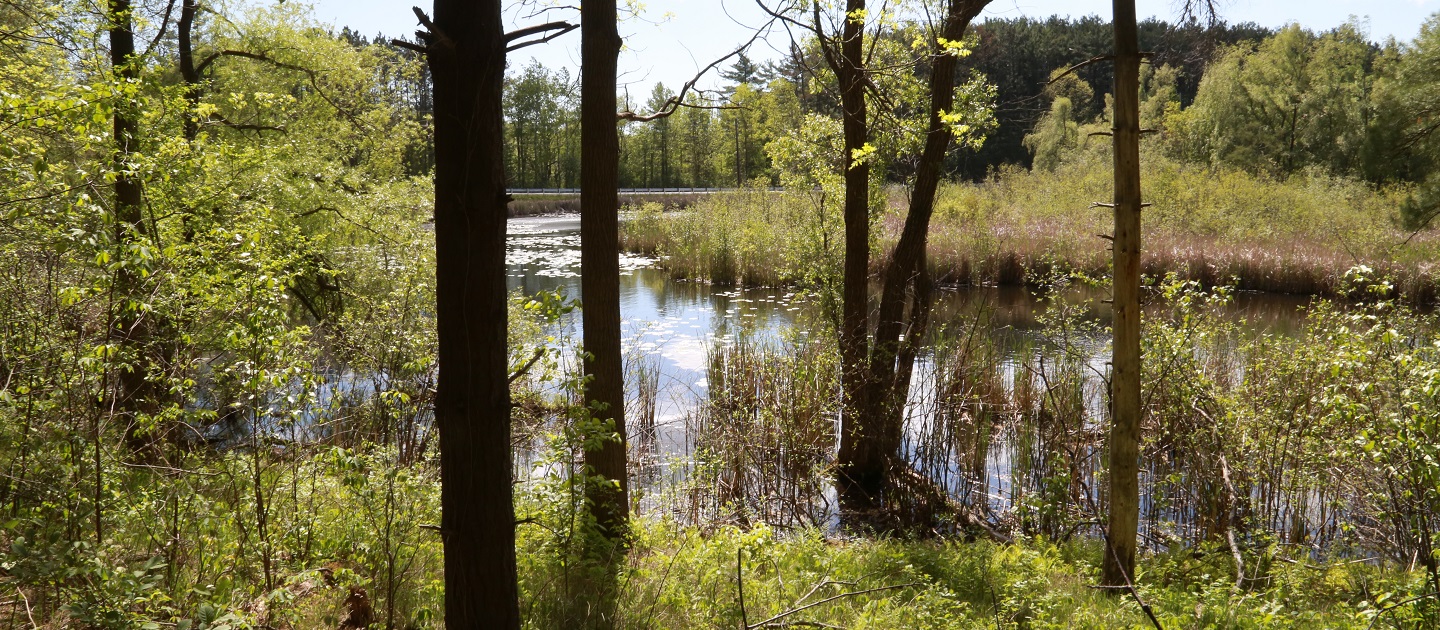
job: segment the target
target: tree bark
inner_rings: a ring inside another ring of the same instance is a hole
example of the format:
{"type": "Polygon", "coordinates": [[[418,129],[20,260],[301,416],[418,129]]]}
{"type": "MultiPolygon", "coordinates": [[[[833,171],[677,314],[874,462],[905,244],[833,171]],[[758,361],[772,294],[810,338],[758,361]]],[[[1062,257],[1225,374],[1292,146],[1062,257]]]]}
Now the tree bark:
{"type": "Polygon", "coordinates": [[[183,0],[181,13],[177,26],[177,42],[180,72],[185,86],[184,94],[191,111],[186,113],[183,130],[185,138],[192,142],[198,134],[198,122],[195,117],[194,112],[201,96],[200,79],[194,62],[192,33],[194,21],[198,10],[198,0],[183,0]]]}
{"type": "Polygon", "coordinates": [[[623,535],[628,513],[627,453],[619,303],[618,228],[618,164],[619,148],[616,93],[617,57],[622,42],[618,33],[616,0],[594,0],[581,4],[582,63],[581,75],[581,251],[582,329],[585,358],[582,365],[587,381],[584,400],[594,419],[612,423],[613,439],[604,439],[598,448],[585,450],[585,462],[592,472],[610,483],[586,485],[597,525],[606,536],[617,541],[623,535]]]}
{"type": "MultiPolygon", "coordinates": [[[[138,112],[130,91],[139,74],[133,31],[133,9],[129,0],[109,0],[109,38],[112,69],[123,95],[116,100],[113,116],[115,189],[114,206],[114,235],[117,258],[128,256],[132,246],[146,237],[143,216],[143,183],[134,170],[132,155],[138,148],[138,112]]],[[[150,348],[152,323],[141,310],[138,297],[143,294],[143,277],[134,266],[126,264],[117,269],[113,288],[119,308],[111,334],[117,337],[129,365],[117,374],[116,408],[123,418],[126,444],[133,455],[145,460],[155,455],[153,438],[141,424],[146,413],[154,410],[158,393],[148,386],[150,370],[154,363],[150,348]]]]}
{"type": "Polygon", "coordinates": [[[1115,67],[1114,72],[1114,148],[1113,337],[1111,384],[1111,427],[1109,439],[1109,505],[1106,552],[1103,565],[1103,582],[1109,586],[1123,586],[1133,579],[1139,504],[1138,482],[1141,421],[1141,400],[1140,309],[1141,193],[1139,159],[1138,81],[1140,61],[1134,0],[1114,0],[1115,67]]]}
{"type": "Polygon", "coordinates": [[[505,267],[506,194],[501,103],[506,49],[499,1],[435,0],[433,28],[423,37],[434,83],[435,129],[435,221],[436,227],[438,374],[435,414],[439,433],[446,624],[447,628],[519,628],[511,454],[510,395],[506,347],[508,318],[505,267]]]}
{"type": "MultiPolygon", "coordinates": [[[[945,156],[950,146],[952,133],[941,117],[953,108],[957,58],[936,42],[934,61],[929,83],[931,99],[928,129],[904,226],[885,273],[874,340],[870,353],[867,404],[861,419],[876,437],[877,448],[888,461],[898,456],[903,428],[903,417],[917,344],[922,343],[928,316],[928,282],[923,264],[928,231],[945,156]],[[905,316],[907,291],[911,294],[909,318],[905,316]],[[906,334],[903,348],[900,339],[902,330],[906,334]]],[[[950,0],[939,37],[952,41],[961,41],[971,22],[991,0],[950,0]]]]}
{"type": "MultiPolygon", "coordinates": [[[[853,158],[868,141],[863,38],[864,20],[847,17],[864,14],[865,0],[846,0],[846,15],[838,53],[825,56],[837,77],[841,93],[842,125],[845,152],[844,199],[845,251],[842,286],[842,318],[838,341],[841,361],[842,394],[841,441],[838,456],[838,483],[843,512],[855,515],[873,513],[883,490],[885,457],[880,447],[877,433],[863,422],[868,382],[865,365],[868,325],[869,186],[870,168],[868,162],[853,164],[853,158]]],[[[817,29],[822,27],[818,14],[814,21],[817,29]]]]}

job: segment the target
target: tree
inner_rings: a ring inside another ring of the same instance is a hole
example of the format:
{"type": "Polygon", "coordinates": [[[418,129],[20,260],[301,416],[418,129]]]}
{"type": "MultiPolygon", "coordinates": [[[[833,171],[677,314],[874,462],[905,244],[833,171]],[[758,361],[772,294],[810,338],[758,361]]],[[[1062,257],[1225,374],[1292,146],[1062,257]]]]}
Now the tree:
{"type": "Polygon", "coordinates": [[[1070,98],[1058,97],[1052,102],[1050,112],[1038,121],[1033,131],[1025,136],[1024,144],[1033,153],[1033,168],[1042,170],[1053,171],[1060,163],[1065,152],[1079,144],[1079,126],[1073,119],[1073,108],[1070,98]]]}
{"type": "Polygon", "coordinates": [[[730,69],[719,72],[721,77],[735,85],[750,84],[755,82],[761,75],[763,68],[753,62],[742,52],[730,69]]]}
{"type": "Polygon", "coordinates": [[[1140,280],[1141,224],[1141,197],[1139,155],[1139,79],[1141,56],[1139,49],[1134,0],[1114,0],[1114,144],[1113,329],[1110,405],[1111,423],[1108,446],[1109,466],[1109,502],[1103,575],[1104,585],[1117,587],[1129,585],[1133,579],[1139,506],[1139,451],[1141,427],[1140,280]]]}
{"type": "Polygon", "coordinates": [[[1174,142],[1180,154],[1193,159],[1286,175],[1310,166],[1323,167],[1339,175],[1360,172],[1370,110],[1372,77],[1368,71],[1376,52],[1353,23],[1318,36],[1292,24],[1254,47],[1238,46],[1225,49],[1207,71],[1192,106],[1176,116],[1178,135],[1174,142]]]}
{"type": "MultiPolygon", "coordinates": [[[[866,505],[875,505],[887,492],[888,476],[895,467],[903,433],[904,407],[908,397],[915,357],[926,336],[932,289],[925,263],[926,240],[945,158],[953,139],[972,140],[970,123],[975,121],[973,98],[956,107],[956,60],[966,51],[962,44],[969,24],[991,0],[949,0],[941,29],[929,48],[932,64],[928,89],[930,100],[927,125],[905,223],[884,273],[878,315],[865,383],[869,389],[860,420],[866,425],[850,440],[863,439],[849,450],[862,453],[852,464],[842,457],[842,466],[849,466],[856,492],[851,493],[866,505]]],[[[842,453],[845,449],[846,434],[842,434],[842,453]]]]}
{"type": "MultiPolygon", "coordinates": [[[[838,457],[841,499],[849,504],[851,512],[866,512],[873,509],[878,498],[877,488],[884,488],[887,457],[876,442],[881,431],[865,426],[867,375],[865,371],[869,303],[868,294],[870,171],[869,161],[856,159],[864,154],[869,139],[863,41],[865,9],[865,0],[847,0],[842,30],[838,42],[824,42],[826,61],[838,80],[841,100],[845,174],[843,221],[845,228],[842,280],[842,316],[838,341],[842,373],[842,414],[841,441],[838,457]]],[[[816,23],[817,35],[824,36],[821,24],[816,23]]]]}
{"type": "MultiPolygon", "coordinates": [[[[853,523],[886,526],[886,500],[892,475],[897,469],[905,398],[918,345],[922,342],[928,318],[930,287],[924,275],[925,240],[946,153],[955,134],[970,140],[981,90],[973,80],[962,88],[963,97],[957,106],[954,61],[966,51],[962,42],[970,22],[989,0],[950,0],[941,27],[929,36],[914,36],[910,41],[926,41],[926,58],[908,60],[911,68],[930,61],[929,103],[920,126],[905,119],[903,105],[882,113],[881,120],[893,124],[882,150],[871,144],[866,90],[882,92],[882,101],[896,102],[894,96],[918,92],[913,75],[872,74],[865,64],[877,50],[893,49],[878,32],[873,42],[865,42],[867,14],[864,0],[847,0],[839,33],[827,32],[816,4],[807,23],[770,10],[771,15],[810,32],[838,86],[843,149],[837,161],[843,168],[844,261],[842,266],[838,342],[841,365],[842,410],[837,471],[842,517],[853,523]],[[870,327],[869,277],[871,170],[881,155],[902,153],[911,144],[920,144],[914,189],[902,234],[883,276],[882,294],[873,343],[868,334],[870,327]]],[[[881,65],[905,67],[905,61],[887,60],[881,65]]],[[[873,21],[881,29],[888,19],[883,16],[873,21]]],[[[776,145],[778,154],[796,153],[776,145]]]]}
{"type": "Polygon", "coordinates": [[[1417,229],[1430,225],[1440,211],[1440,135],[1435,132],[1440,129],[1440,39],[1440,14],[1427,19],[1414,43],[1403,51],[1389,50],[1375,90],[1377,116],[1370,129],[1368,175],[1374,181],[1409,180],[1419,184],[1400,209],[1406,227],[1417,229]]]}
{"type": "Polygon", "coordinates": [[[440,438],[442,533],[444,543],[445,617],[448,628],[519,628],[519,619],[510,441],[511,402],[506,348],[508,319],[504,256],[507,202],[503,138],[502,97],[507,39],[502,26],[500,1],[436,0],[433,24],[417,7],[416,13],[427,30],[418,32],[434,80],[435,140],[436,310],[439,372],[434,416],[440,438]]]}
{"type": "MultiPolygon", "coordinates": [[[[139,151],[138,100],[129,96],[137,89],[142,61],[136,53],[133,28],[133,9],[129,0],[110,0],[108,17],[111,67],[122,97],[117,99],[113,114],[114,236],[118,260],[132,258],[131,252],[142,251],[147,237],[143,214],[144,186],[132,156],[139,151]]],[[[116,267],[113,291],[119,300],[112,331],[130,361],[118,373],[114,404],[124,418],[127,445],[143,457],[149,457],[153,439],[145,425],[158,403],[156,397],[161,393],[151,386],[151,372],[158,362],[152,347],[153,318],[147,315],[143,295],[144,261],[134,261],[140,264],[123,264],[116,267]]],[[[97,509],[96,522],[97,540],[101,532],[100,517],[97,509]]],[[[98,458],[98,427],[96,445],[98,458]]]]}
{"type": "Polygon", "coordinates": [[[621,46],[615,0],[586,1],[581,7],[582,58],[581,81],[581,260],[583,364],[585,379],[584,404],[599,433],[587,441],[585,464],[598,479],[587,485],[587,494],[599,531],[614,542],[624,537],[628,514],[628,478],[619,296],[618,193],[618,136],[616,90],[618,54],[621,46]]]}

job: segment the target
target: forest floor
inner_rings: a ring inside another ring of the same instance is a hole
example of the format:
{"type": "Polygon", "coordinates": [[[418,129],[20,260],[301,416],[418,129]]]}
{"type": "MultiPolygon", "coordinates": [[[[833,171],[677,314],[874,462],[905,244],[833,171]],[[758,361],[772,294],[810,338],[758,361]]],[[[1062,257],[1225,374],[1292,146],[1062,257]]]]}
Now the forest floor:
{"type": "MultiPolygon", "coordinates": [[[[1259,556],[1242,585],[1236,583],[1232,559],[1222,546],[1146,556],[1140,561],[1135,592],[1113,593],[1097,588],[1101,547],[1097,540],[1052,541],[1034,538],[1007,545],[986,541],[835,538],[811,529],[780,533],[765,527],[684,527],[668,521],[641,518],[637,521],[638,535],[617,578],[619,628],[1153,628],[1156,621],[1162,628],[1422,628],[1425,601],[1407,601],[1427,589],[1423,573],[1379,564],[1341,561],[1320,564],[1276,546],[1259,556]],[[1154,623],[1142,608],[1141,601],[1154,613],[1154,623]]],[[[522,605],[532,628],[559,627],[576,621],[566,617],[562,570],[546,552],[550,534],[521,530],[522,605]]]]}

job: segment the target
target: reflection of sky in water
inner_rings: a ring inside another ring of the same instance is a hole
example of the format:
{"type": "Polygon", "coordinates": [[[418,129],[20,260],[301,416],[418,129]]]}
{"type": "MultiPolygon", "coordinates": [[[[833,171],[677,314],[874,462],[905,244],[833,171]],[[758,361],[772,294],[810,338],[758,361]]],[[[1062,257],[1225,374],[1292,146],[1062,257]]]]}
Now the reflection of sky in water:
{"type": "MultiPolygon", "coordinates": [[[[664,468],[665,457],[689,455],[687,416],[706,393],[705,371],[708,349],[714,344],[729,344],[742,334],[759,341],[778,340],[787,332],[801,338],[809,333],[793,326],[806,306],[804,297],[783,289],[725,289],[698,282],[673,281],[647,257],[621,254],[621,313],[630,400],[639,397],[634,375],[637,361],[659,374],[653,460],[664,468]]],[[[1053,368],[1055,348],[1044,339],[1036,319],[1047,307],[1030,289],[1018,287],[943,289],[937,296],[931,332],[942,336],[967,329],[978,311],[987,313],[977,332],[1003,348],[1002,376],[1007,388],[1043,353],[1053,368]]],[[[569,297],[580,297],[579,215],[515,218],[508,222],[507,270],[510,288],[528,294],[562,288],[569,297]]],[[[1298,328],[1306,298],[1239,293],[1224,313],[1229,319],[1244,320],[1248,329],[1286,334],[1298,328]]],[[[934,369],[930,357],[920,356],[911,383],[905,450],[915,449],[926,427],[925,416],[934,413],[934,369]]],[[[976,490],[989,493],[997,509],[1016,491],[1011,450],[997,443],[987,452],[984,475],[976,490]]],[[[1081,339],[1088,371],[1085,398],[1090,417],[1099,422],[1105,416],[1105,398],[1100,374],[1108,370],[1105,339],[1081,339]]],[[[1064,300],[1089,304],[1087,318],[1106,324],[1111,316],[1096,289],[1074,289],[1066,293],[1064,300]]],[[[579,343],[579,312],[567,316],[553,333],[571,348],[579,343]]],[[[639,442],[638,423],[630,420],[631,445],[639,442]]],[[[960,473],[959,462],[950,462],[950,476],[960,473]]],[[[562,352],[562,360],[573,361],[573,352],[562,352]]]]}
{"type": "MultiPolygon", "coordinates": [[[[633,373],[635,360],[660,373],[656,406],[656,436],[661,454],[682,454],[688,451],[685,430],[686,415],[706,392],[705,369],[710,344],[732,344],[739,333],[754,339],[776,339],[791,326],[804,303],[804,297],[783,289],[741,289],[721,290],[704,283],[674,281],[649,258],[622,253],[620,282],[622,329],[626,349],[627,373],[633,373]]],[[[509,220],[507,258],[508,288],[530,294],[562,288],[567,296],[583,298],[580,285],[579,216],[517,218],[509,220]]],[[[567,316],[555,334],[573,344],[579,343],[579,312],[567,316]]],[[[629,383],[631,399],[636,396],[635,383],[629,383]]],[[[638,429],[632,421],[631,433],[638,429]]]]}

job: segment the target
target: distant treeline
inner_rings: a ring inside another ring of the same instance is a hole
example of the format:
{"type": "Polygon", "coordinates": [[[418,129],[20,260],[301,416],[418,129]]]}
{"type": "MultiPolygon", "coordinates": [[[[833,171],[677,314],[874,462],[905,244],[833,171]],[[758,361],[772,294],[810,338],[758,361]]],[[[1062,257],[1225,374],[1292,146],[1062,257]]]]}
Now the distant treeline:
{"type": "MultiPolygon", "coordinates": [[[[1292,25],[1276,30],[1253,24],[1174,24],[1152,19],[1139,24],[1141,49],[1150,52],[1143,74],[1144,122],[1172,158],[1189,163],[1232,166],[1277,177],[1308,172],[1360,179],[1372,184],[1413,186],[1402,215],[1415,226],[1440,210],[1440,182],[1427,182],[1440,160],[1440,136],[1432,113],[1440,110],[1440,69],[1440,38],[1428,24],[1415,41],[1375,43],[1355,21],[1319,33],[1292,25]]],[[[690,94],[673,116],[647,122],[620,123],[621,187],[779,185],[781,172],[767,149],[775,139],[800,136],[799,127],[839,117],[832,79],[813,42],[799,42],[780,60],[758,64],[743,55],[720,71],[721,89],[690,94]]],[[[1051,168],[1090,134],[1106,130],[1112,66],[1102,58],[1110,50],[1111,25],[1097,16],[1071,18],[989,20],[974,27],[970,54],[959,63],[962,81],[978,74],[993,86],[993,124],[981,148],[953,150],[946,169],[960,179],[979,180],[1006,164],[1051,168]]],[[[579,81],[568,69],[532,64],[510,69],[504,99],[509,178],[516,188],[571,188],[579,185],[579,81]]],[[[414,109],[413,118],[429,124],[429,78],[382,72],[389,97],[414,109]]],[[[654,112],[676,93],[670,86],[657,83],[648,95],[620,94],[620,107],[641,114],[654,112]]],[[[433,148],[419,141],[405,155],[405,170],[418,175],[429,171],[433,148]]],[[[346,30],[342,35],[359,49],[372,43],[346,30]]],[[[903,163],[888,168],[887,177],[902,178],[908,174],[903,163]]],[[[917,62],[911,72],[923,80],[930,66],[917,62]]],[[[374,45],[391,46],[386,38],[376,37],[374,45]]]]}
{"type": "MultiPolygon", "coordinates": [[[[1050,106],[1044,90],[1052,73],[1109,53],[1114,43],[1111,23],[1094,15],[1074,20],[1057,17],[1038,19],[989,20],[974,27],[978,37],[973,54],[966,59],[966,69],[980,72],[996,86],[997,98],[995,113],[998,125],[979,151],[955,154],[953,169],[968,179],[980,179],[1000,163],[1031,165],[1031,152],[1024,146],[1023,139],[1050,106]]],[[[1150,52],[1151,67],[1169,66],[1177,70],[1176,87],[1181,104],[1187,106],[1194,100],[1207,67],[1218,49],[1242,43],[1257,43],[1274,34],[1273,30],[1252,23],[1220,24],[1210,27],[1192,22],[1176,25],[1153,19],[1138,23],[1140,50],[1150,52]]],[[[1100,114],[1112,89],[1112,66],[1107,60],[1086,64],[1073,73],[1092,87],[1098,97],[1076,110],[1076,118],[1087,119],[1100,114]]]]}
{"type": "MultiPolygon", "coordinates": [[[[759,65],[744,56],[720,73],[726,85],[722,90],[689,97],[687,101],[712,109],[681,108],[674,116],[646,123],[624,123],[621,138],[621,186],[735,186],[761,179],[773,185],[779,179],[764,148],[769,141],[799,126],[807,113],[834,114],[836,103],[816,80],[829,81],[817,54],[801,45],[780,60],[759,65]]],[[[996,88],[995,116],[998,124],[979,151],[959,151],[952,157],[951,170],[961,177],[977,179],[1004,162],[1030,165],[1031,155],[1022,140],[1050,106],[1043,89],[1052,72],[1107,53],[1112,35],[1109,23],[1094,15],[1076,20],[1059,18],[992,20],[976,26],[972,53],[961,65],[961,74],[982,73],[996,88]]],[[[512,182],[515,187],[574,187],[579,179],[579,82],[566,68],[552,69],[534,63],[511,71],[506,90],[507,141],[512,182]]],[[[1139,26],[1142,49],[1153,52],[1152,63],[1177,68],[1180,101],[1187,105],[1193,100],[1209,60],[1220,46],[1260,41],[1274,32],[1251,23],[1207,27],[1192,23],[1177,25],[1150,19],[1139,26]]],[[[657,84],[648,96],[621,94],[622,107],[639,112],[654,111],[675,93],[668,85],[657,84]]],[[[1110,92],[1111,74],[1109,63],[1091,63],[1075,72],[1101,95],[1110,92]]],[[[1105,99],[1097,98],[1076,115],[1089,118],[1101,112],[1105,99]]]]}

